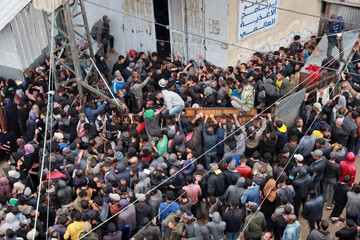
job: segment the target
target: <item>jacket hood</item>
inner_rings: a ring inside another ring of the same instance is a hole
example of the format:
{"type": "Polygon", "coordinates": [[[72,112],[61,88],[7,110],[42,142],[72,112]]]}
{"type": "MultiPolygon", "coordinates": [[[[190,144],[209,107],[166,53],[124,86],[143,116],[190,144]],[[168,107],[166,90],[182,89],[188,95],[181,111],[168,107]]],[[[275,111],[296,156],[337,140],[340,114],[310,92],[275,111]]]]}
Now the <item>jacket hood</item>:
{"type": "Polygon", "coordinates": [[[245,178],[244,177],[240,177],[237,181],[235,185],[237,187],[243,187],[245,183],[245,178]]]}
{"type": "Polygon", "coordinates": [[[278,131],[285,133],[287,130],[287,128],[285,124],[283,124],[279,129],[278,127],[278,131]]]}
{"type": "Polygon", "coordinates": [[[0,180],[0,185],[2,186],[9,185],[9,181],[8,180],[6,177],[1,177],[0,180]]]}
{"type": "Polygon", "coordinates": [[[16,220],[16,218],[14,214],[12,213],[8,213],[6,216],[6,222],[11,223],[15,222],[16,220]]]}
{"type": "Polygon", "coordinates": [[[307,170],[306,169],[302,167],[301,169],[300,167],[299,174],[302,178],[303,177],[307,175],[307,170]]]}
{"type": "Polygon", "coordinates": [[[338,101],[338,105],[341,106],[346,107],[346,100],[345,96],[340,96],[338,101]]]}
{"type": "Polygon", "coordinates": [[[59,180],[58,183],[59,188],[62,189],[60,188],[65,188],[67,186],[65,181],[63,180],[59,180]]]}
{"type": "Polygon", "coordinates": [[[313,239],[325,240],[327,239],[327,235],[328,235],[331,233],[327,231],[323,231],[316,229],[318,230],[314,230],[310,233],[313,234],[314,234],[314,238],[313,239]]]}
{"type": "Polygon", "coordinates": [[[126,167],[125,166],[123,163],[118,163],[116,167],[116,169],[120,172],[124,172],[126,167]]]}
{"type": "Polygon", "coordinates": [[[346,161],[350,163],[354,163],[355,159],[355,154],[353,152],[349,152],[346,158],[346,161]]]}
{"type": "Polygon", "coordinates": [[[212,220],[216,223],[220,223],[221,221],[221,217],[219,213],[220,212],[214,212],[212,215],[212,220]]]}
{"type": "Polygon", "coordinates": [[[139,172],[139,181],[144,181],[147,176],[144,172],[139,172]]]}

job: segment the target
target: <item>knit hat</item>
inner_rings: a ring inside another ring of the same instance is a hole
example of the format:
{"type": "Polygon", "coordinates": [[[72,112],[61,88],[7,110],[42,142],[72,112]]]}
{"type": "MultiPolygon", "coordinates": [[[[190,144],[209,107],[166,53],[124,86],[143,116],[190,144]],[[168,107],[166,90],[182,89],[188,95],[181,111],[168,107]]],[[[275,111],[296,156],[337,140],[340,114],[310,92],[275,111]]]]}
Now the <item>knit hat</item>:
{"type": "Polygon", "coordinates": [[[55,135],[53,136],[59,140],[63,140],[64,137],[62,133],[56,132],[58,133],[53,134],[55,135]]]}
{"type": "Polygon", "coordinates": [[[164,162],[161,163],[157,166],[161,168],[163,169],[167,169],[167,164],[164,162]]]}
{"type": "Polygon", "coordinates": [[[33,228],[32,230],[28,232],[26,236],[27,240],[31,240],[34,239],[35,235],[36,237],[36,232],[38,232],[33,228]]]}
{"type": "Polygon", "coordinates": [[[116,78],[117,77],[122,76],[119,70],[116,70],[115,73],[116,78]]]}
{"type": "Polygon", "coordinates": [[[176,134],[174,138],[174,141],[175,145],[179,145],[182,144],[184,139],[182,135],[178,134],[176,134]]]}
{"type": "Polygon", "coordinates": [[[24,195],[25,197],[29,197],[32,193],[31,189],[28,187],[26,187],[24,191],[24,195]]]}
{"type": "Polygon", "coordinates": [[[13,178],[18,179],[20,177],[20,173],[15,170],[11,170],[8,172],[8,176],[13,178]]]}
{"type": "Polygon", "coordinates": [[[316,150],[312,152],[311,151],[311,155],[315,156],[316,157],[322,157],[323,156],[323,152],[320,150],[318,149],[316,150]]]}
{"type": "Polygon", "coordinates": [[[300,154],[295,154],[294,157],[297,161],[302,162],[304,159],[302,155],[300,154]]]}
{"type": "Polygon", "coordinates": [[[15,184],[14,182],[14,186],[13,184],[15,191],[16,189],[17,193],[23,193],[25,188],[25,185],[24,184],[20,182],[16,182],[15,184]]]}
{"type": "Polygon", "coordinates": [[[92,225],[87,221],[85,221],[84,224],[84,231],[88,233],[89,232],[92,230],[92,225]]]}
{"type": "Polygon", "coordinates": [[[169,130],[167,133],[168,138],[173,139],[175,136],[176,132],[173,130],[169,130]]]}
{"type": "Polygon", "coordinates": [[[184,214],[183,212],[183,218],[187,220],[192,220],[193,219],[193,215],[189,212],[185,212],[184,214]]]}
{"type": "Polygon", "coordinates": [[[231,172],[237,172],[236,168],[235,170],[236,166],[236,162],[234,159],[232,160],[231,161],[228,165],[228,168],[227,169],[231,172]]]}
{"type": "Polygon", "coordinates": [[[116,232],[116,228],[115,224],[111,222],[112,223],[109,223],[107,228],[107,232],[110,233],[116,232]]]}
{"type": "Polygon", "coordinates": [[[125,199],[121,199],[120,202],[120,206],[123,208],[127,207],[129,204],[129,202],[125,199]]]}
{"type": "Polygon", "coordinates": [[[12,198],[9,200],[9,204],[14,206],[18,203],[18,199],[14,198],[12,198]]]}
{"type": "Polygon", "coordinates": [[[171,164],[175,166],[179,166],[180,165],[180,161],[176,159],[178,158],[177,157],[175,153],[171,153],[168,158],[168,162],[171,164]]]}
{"type": "Polygon", "coordinates": [[[145,117],[148,118],[152,118],[155,114],[155,113],[153,109],[149,109],[145,111],[145,117]]]}
{"type": "Polygon", "coordinates": [[[146,198],[145,194],[142,194],[140,193],[135,195],[136,199],[140,201],[145,202],[146,198]]]}
{"type": "Polygon", "coordinates": [[[322,111],[322,108],[320,103],[316,102],[316,104],[315,102],[313,106],[319,111],[322,111]]]}
{"type": "Polygon", "coordinates": [[[117,202],[118,201],[120,201],[120,195],[116,193],[110,193],[109,195],[110,199],[117,202]]]}

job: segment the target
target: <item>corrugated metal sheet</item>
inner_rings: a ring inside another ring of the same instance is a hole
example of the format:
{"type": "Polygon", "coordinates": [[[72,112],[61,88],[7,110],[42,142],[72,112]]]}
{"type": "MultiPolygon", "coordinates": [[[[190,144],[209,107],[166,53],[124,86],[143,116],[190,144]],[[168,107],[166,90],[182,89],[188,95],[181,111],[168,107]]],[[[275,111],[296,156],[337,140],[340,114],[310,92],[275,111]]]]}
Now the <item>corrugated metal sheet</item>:
{"type": "Polygon", "coordinates": [[[31,2],[31,0],[0,0],[0,17],[1,15],[0,22],[0,30],[2,30],[10,21],[14,19],[14,18],[25,6],[31,2]]]}
{"type": "MultiPolygon", "coordinates": [[[[338,15],[343,17],[345,21],[356,23],[360,23],[360,19],[359,8],[355,7],[346,6],[338,4],[332,4],[334,3],[330,4],[330,15],[334,13],[338,14],[338,15]]],[[[347,30],[359,29],[360,27],[357,25],[350,24],[346,23],[345,25],[347,30]]]]}
{"type": "Polygon", "coordinates": [[[0,33],[0,53],[2,57],[0,59],[0,65],[7,66],[12,68],[21,69],[28,67],[39,57],[48,44],[47,33],[42,11],[35,9],[31,4],[20,11],[13,19],[0,33]]]}

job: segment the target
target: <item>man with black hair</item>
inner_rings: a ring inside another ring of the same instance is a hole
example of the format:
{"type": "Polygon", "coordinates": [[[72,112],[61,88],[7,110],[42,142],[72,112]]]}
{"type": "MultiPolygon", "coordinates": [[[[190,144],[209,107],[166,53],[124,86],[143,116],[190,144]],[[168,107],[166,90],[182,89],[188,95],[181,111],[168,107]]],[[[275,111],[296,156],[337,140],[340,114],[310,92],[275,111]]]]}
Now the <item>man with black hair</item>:
{"type": "Polygon", "coordinates": [[[291,54],[300,53],[302,51],[303,47],[301,44],[301,36],[299,35],[295,35],[294,37],[294,41],[291,43],[290,48],[290,52],[291,54]]]}
{"type": "Polygon", "coordinates": [[[288,223],[287,224],[287,220],[290,214],[293,214],[293,208],[291,204],[290,204],[283,206],[283,212],[277,216],[274,222],[275,222],[274,229],[274,234],[275,240],[280,240],[284,233],[284,231],[288,223]]]}
{"type": "Polygon", "coordinates": [[[322,196],[317,196],[316,191],[312,189],[312,190],[309,191],[309,201],[305,202],[302,214],[303,216],[308,222],[310,230],[316,229],[315,228],[315,221],[317,225],[319,228],[320,223],[323,213],[324,200],[322,196]]]}
{"type": "Polygon", "coordinates": [[[73,223],[69,224],[66,231],[64,235],[64,239],[66,240],[70,239],[71,240],[75,240],[79,239],[80,234],[84,231],[84,223],[82,219],[82,215],[81,212],[76,211],[74,215],[74,219],[73,223]]]}
{"type": "Polygon", "coordinates": [[[227,208],[226,209],[224,214],[223,215],[222,220],[226,223],[226,227],[225,232],[227,239],[232,240],[237,240],[239,236],[241,228],[241,222],[242,210],[239,205],[240,205],[240,202],[236,199],[234,199],[229,202],[229,207],[227,208]]]}
{"type": "Polygon", "coordinates": [[[324,220],[321,220],[320,223],[319,229],[315,229],[311,231],[307,238],[307,240],[334,240],[334,236],[328,231],[327,230],[329,226],[329,225],[328,221],[324,220]]]}
{"type": "Polygon", "coordinates": [[[198,184],[194,184],[194,179],[192,175],[189,175],[185,177],[185,178],[187,186],[185,186],[181,189],[183,189],[187,192],[187,196],[191,198],[192,205],[191,207],[191,211],[194,216],[196,216],[199,197],[201,197],[202,193],[200,186],[198,184]]]}
{"type": "Polygon", "coordinates": [[[159,217],[159,221],[161,222],[168,217],[170,213],[174,213],[178,210],[180,209],[178,203],[176,202],[174,202],[174,192],[169,190],[166,194],[166,202],[161,203],[159,207],[159,211],[158,212],[160,213],[158,219],[159,217]]]}
{"type": "Polygon", "coordinates": [[[113,66],[111,74],[114,75],[117,70],[121,73],[124,68],[126,67],[124,63],[125,63],[125,57],[123,55],[119,55],[118,58],[117,62],[113,65],[113,66]]]}
{"type": "Polygon", "coordinates": [[[243,84],[243,88],[241,94],[241,98],[235,96],[231,96],[232,101],[231,102],[232,106],[238,109],[239,111],[244,112],[250,111],[254,106],[254,100],[255,102],[254,93],[254,89],[252,85],[250,84],[248,79],[244,79],[242,83],[243,84]]]}
{"type": "Polygon", "coordinates": [[[290,82],[286,77],[286,72],[282,70],[280,70],[277,74],[275,84],[280,95],[280,97],[287,96],[291,95],[289,94],[288,94],[292,89],[291,83],[290,82]]]}
{"type": "Polygon", "coordinates": [[[335,236],[338,237],[338,240],[346,240],[355,239],[355,237],[357,233],[357,228],[356,223],[354,220],[350,219],[346,219],[344,222],[344,227],[335,233],[335,236]]]}

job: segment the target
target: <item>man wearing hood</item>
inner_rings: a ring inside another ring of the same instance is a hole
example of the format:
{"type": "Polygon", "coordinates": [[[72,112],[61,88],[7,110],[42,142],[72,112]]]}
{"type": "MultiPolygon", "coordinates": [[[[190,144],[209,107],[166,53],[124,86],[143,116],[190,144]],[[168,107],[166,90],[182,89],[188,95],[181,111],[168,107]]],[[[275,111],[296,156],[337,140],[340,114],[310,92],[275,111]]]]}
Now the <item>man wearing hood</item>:
{"type": "Polygon", "coordinates": [[[329,226],[329,225],[328,221],[325,220],[321,220],[320,224],[320,228],[319,229],[315,229],[311,231],[307,238],[307,240],[334,240],[334,236],[328,231],[327,230],[329,226]]]}
{"type": "Polygon", "coordinates": [[[352,151],[347,154],[346,161],[341,161],[340,163],[341,175],[339,178],[340,181],[344,181],[343,180],[346,175],[349,175],[351,178],[349,185],[351,187],[353,184],[355,180],[357,170],[355,166],[354,165],[355,159],[355,155],[352,151]]]}
{"type": "Polygon", "coordinates": [[[282,148],[283,150],[284,145],[288,142],[288,138],[287,127],[282,121],[278,120],[275,122],[276,133],[278,137],[276,147],[276,148],[279,153],[282,148]]]}
{"type": "Polygon", "coordinates": [[[107,236],[106,234],[103,238],[103,240],[115,240],[122,239],[122,231],[119,230],[118,232],[116,229],[116,227],[114,223],[110,222],[107,227],[107,236]]]}
{"type": "Polygon", "coordinates": [[[307,172],[306,168],[300,168],[298,172],[299,176],[293,180],[292,185],[293,186],[295,191],[294,204],[294,211],[296,216],[298,217],[299,215],[299,211],[301,204],[302,203],[304,207],[305,202],[306,202],[309,191],[313,186],[311,176],[307,175],[308,172],[307,172]]]}
{"type": "Polygon", "coordinates": [[[258,100],[260,103],[260,107],[269,106],[277,100],[279,96],[279,93],[276,88],[271,78],[267,78],[269,79],[264,80],[264,82],[260,81],[259,87],[260,91],[258,94],[258,100]]]}
{"type": "Polygon", "coordinates": [[[137,225],[136,220],[136,210],[134,205],[132,204],[129,205],[129,202],[125,199],[121,199],[120,201],[120,205],[122,209],[120,213],[118,215],[118,225],[117,223],[118,229],[124,229],[122,228],[126,225],[129,225],[130,227],[130,231],[134,231],[135,230],[137,225]]]}
{"type": "Polygon", "coordinates": [[[227,189],[224,195],[220,197],[220,200],[225,201],[226,201],[229,206],[232,201],[241,199],[241,198],[245,191],[244,186],[245,182],[245,178],[241,177],[237,180],[237,181],[235,185],[230,185],[227,189]]]}
{"type": "Polygon", "coordinates": [[[6,219],[5,223],[0,226],[0,232],[1,232],[5,233],[8,228],[9,230],[9,228],[16,232],[19,228],[20,230],[20,221],[16,219],[16,216],[11,212],[10,212],[6,215],[5,219],[6,219]]]}
{"type": "Polygon", "coordinates": [[[198,226],[196,218],[194,218],[192,214],[188,212],[182,215],[184,223],[184,227],[185,239],[200,239],[200,237],[201,235],[199,226],[198,226]]]}
{"type": "Polygon", "coordinates": [[[204,146],[203,150],[205,154],[206,169],[210,170],[210,163],[216,162],[217,160],[217,148],[213,146],[215,146],[218,140],[218,135],[214,132],[214,128],[211,123],[211,125],[207,125],[207,121],[209,117],[213,122],[215,126],[216,124],[217,126],[217,121],[214,116],[211,113],[210,117],[209,115],[205,115],[205,119],[203,125],[203,132],[202,130],[203,138],[203,142],[204,146]]]}
{"type": "Polygon", "coordinates": [[[72,202],[72,194],[71,187],[67,185],[65,181],[63,180],[59,180],[57,184],[58,188],[58,189],[56,194],[57,200],[60,204],[62,208],[67,208],[72,202]]]}
{"type": "Polygon", "coordinates": [[[116,173],[115,177],[117,181],[120,181],[121,179],[125,179],[127,183],[129,183],[131,178],[130,171],[128,168],[126,168],[125,164],[121,163],[118,163],[116,166],[116,168],[115,173],[116,173]]]}
{"type": "Polygon", "coordinates": [[[135,203],[136,215],[137,227],[138,231],[145,226],[143,224],[145,218],[150,219],[152,219],[152,209],[150,205],[145,202],[146,198],[145,194],[135,194],[136,198],[138,201],[139,202],[135,203]]]}
{"type": "Polygon", "coordinates": [[[219,213],[220,212],[214,212],[212,216],[212,221],[206,224],[206,226],[209,230],[211,237],[212,235],[212,240],[219,240],[224,239],[224,231],[226,228],[226,223],[223,221],[221,221],[221,217],[219,213]]]}
{"type": "Polygon", "coordinates": [[[138,172],[138,182],[134,188],[134,193],[136,194],[141,193],[146,194],[150,188],[150,181],[151,183],[150,177],[149,177],[143,172],[138,172]]]}

